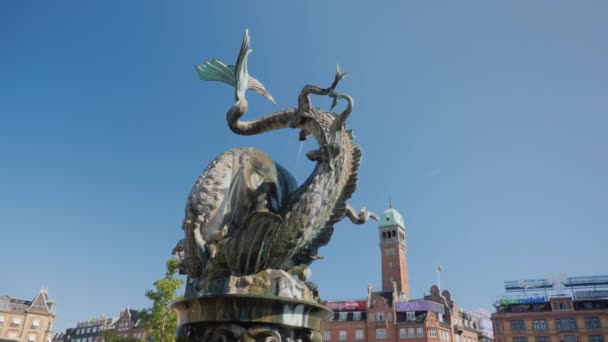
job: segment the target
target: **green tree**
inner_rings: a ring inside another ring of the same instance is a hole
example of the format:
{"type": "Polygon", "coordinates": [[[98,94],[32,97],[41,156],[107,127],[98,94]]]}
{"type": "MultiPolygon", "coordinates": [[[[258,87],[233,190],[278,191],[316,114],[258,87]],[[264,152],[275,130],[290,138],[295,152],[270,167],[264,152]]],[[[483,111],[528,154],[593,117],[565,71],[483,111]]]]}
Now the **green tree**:
{"type": "Polygon", "coordinates": [[[113,330],[104,330],[102,334],[104,342],[141,342],[141,340],[131,336],[120,336],[116,334],[113,330]]]}
{"type": "Polygon", "coordinates": [[[176,294],[176,290],[182,285],[183,281],[176,277],[178,270],[180,261],[176,258],[172,258],[166,262],[167,271],[164,278],[157,280],[154,284],[155,290],[148,290],[145,294],[152,302],[152,307],[148,309],[143,310],[140,317],[144,325],[153,338],[155,342],[170,342],[174,341],[174,334],[177,328],[177,318],[175,312],[170,308],[170,304],[177,298],[176,294]]]}

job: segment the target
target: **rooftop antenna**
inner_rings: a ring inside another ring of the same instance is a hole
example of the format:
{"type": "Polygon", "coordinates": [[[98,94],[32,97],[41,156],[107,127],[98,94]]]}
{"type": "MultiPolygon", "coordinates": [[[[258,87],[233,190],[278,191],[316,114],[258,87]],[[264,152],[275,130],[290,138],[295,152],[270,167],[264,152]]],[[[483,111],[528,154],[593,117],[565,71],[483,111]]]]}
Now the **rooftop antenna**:
{"type": "Polygon", "coordinates": [[[389,194],[389,208],[393,209],[392,208],[392,197],[390,193],[389,194]]]}

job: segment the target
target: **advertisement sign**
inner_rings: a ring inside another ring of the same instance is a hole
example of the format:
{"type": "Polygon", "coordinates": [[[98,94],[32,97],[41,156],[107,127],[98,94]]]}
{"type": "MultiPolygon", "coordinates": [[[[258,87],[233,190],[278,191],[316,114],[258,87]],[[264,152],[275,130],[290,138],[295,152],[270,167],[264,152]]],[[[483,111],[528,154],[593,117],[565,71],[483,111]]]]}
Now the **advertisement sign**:
{"type": "Polygon", "coordinates": [[[538,297],[515,298],[504,298],[500,299],[497,301],[497,305],[504,305],[523,304],[534,304],[543,303],[547,302],[545,297],[540,297],[536,296],[538,297]]]}
{"type": "Polygon", "coordinates": [[[353,301],[335,301],[325,302],[322,304],[335,311],[362,311],[366,310],[367,305],[367,301],[363,300],[357,300],[353,301]]]}
{"type": "Polygon", "coordinates": [[[575,294],[575,298],[578,299],[597,299],[608,298],[608,291],[604,290],[599,291],[598,290],[594,291],[576,291],[575,294]]]}
{"type": "Polygon", "coordinates": [[[445,309],[443,305],[435,302],[423,300],[413,300],[411,301],[403,302],[399,302],[395,303],[395,307],[397,312],[402,312],[423,311],[431,311],[443,314],[445,313],[445,309]]]}

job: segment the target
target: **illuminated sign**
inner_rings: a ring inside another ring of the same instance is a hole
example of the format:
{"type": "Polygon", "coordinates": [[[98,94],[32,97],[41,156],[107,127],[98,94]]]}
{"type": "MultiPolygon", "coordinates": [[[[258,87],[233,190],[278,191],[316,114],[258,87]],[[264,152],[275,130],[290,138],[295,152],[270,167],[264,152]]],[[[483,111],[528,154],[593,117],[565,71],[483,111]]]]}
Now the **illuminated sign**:
{"type": "Polygon", "coordinates": [[[526,298],[518,298],[514,299],[508,298],[499,299],[497,302],[498,305],[503,305],[524,304],[532,304],[545,303],[546,301],[545,297],[528,297],[526,298]]]}
{"type": "Polygon", "coordinates": [[[413,300],[411,301],[403,302],[399,302],[395,303],[395,308],[397,312],[402,312],[423,311],[431,311],[443,314],[445,313],[445,309],[443,305],[435,302],[423,300],[413,300]]]}
{"type": "Polygon", "coordinates": [[[338,302],[334,301],[329,302],[325,302],[322,304],[333,310],[338,311],[357,311],[366,310],[367,306],[367,301],[363,300],[358,300],[354,301],[342,301],[338,302]]]}

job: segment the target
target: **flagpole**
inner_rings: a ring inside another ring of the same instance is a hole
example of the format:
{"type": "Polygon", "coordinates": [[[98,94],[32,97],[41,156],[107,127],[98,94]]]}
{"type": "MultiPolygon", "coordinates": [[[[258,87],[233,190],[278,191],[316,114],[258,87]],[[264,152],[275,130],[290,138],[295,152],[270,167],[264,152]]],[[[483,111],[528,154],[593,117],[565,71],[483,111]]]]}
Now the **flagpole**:
{"type": "Polygon", "coordinates": [[[441,289],[440,278],[440,273],[442,270],[441,265],[437,265],[437,285],[439,289],[441,289]]]}

